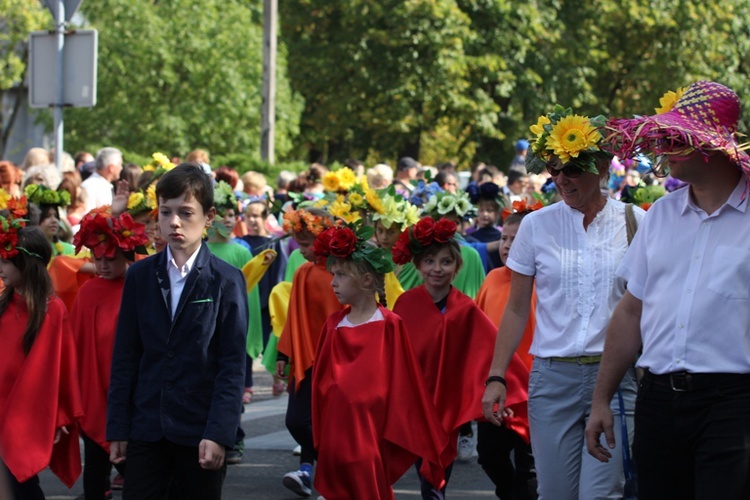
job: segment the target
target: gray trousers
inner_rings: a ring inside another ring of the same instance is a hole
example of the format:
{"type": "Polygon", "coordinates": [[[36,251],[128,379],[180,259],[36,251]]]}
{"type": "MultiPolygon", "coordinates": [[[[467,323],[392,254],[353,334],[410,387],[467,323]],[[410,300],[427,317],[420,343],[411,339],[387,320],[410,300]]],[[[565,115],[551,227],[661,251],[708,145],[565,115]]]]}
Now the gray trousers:
{"type": "MultiPolygon", "coordinates": [[[[528,408],[532,450],[536,463],[539,499],[564,500],[622,498],[625,479],[622,462],[622,435],[619,403],[616,394],[610,404],[615,417],[615,436],[617,447],[611,451],[612,459],[607,463],[602,463],[590,456],[586,450],[584,431],[590,414],[592,395],[599,367],[599,363],[586,365],[543,358],[535,358],[530,376],[528,408]]],[[[632,442],[636,386],[633,370],[629,370],[620,385],[625,403],[629,441],[632,442]]]]}

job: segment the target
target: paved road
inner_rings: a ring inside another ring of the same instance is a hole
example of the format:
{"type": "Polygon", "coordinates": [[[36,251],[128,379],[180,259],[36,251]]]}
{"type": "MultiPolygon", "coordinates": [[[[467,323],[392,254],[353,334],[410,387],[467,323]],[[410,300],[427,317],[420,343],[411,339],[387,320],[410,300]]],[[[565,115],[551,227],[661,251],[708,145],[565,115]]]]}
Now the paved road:
{"type": "MultiPolygon", "coordinates": [[[[287,402],[286,395],[275,399],[271,394],[271,377],[257,362],[254,370],[255,386],[255,401],[247,406],[241,422],[246,433],[245,454],[241,464],[229,466],[223,490],[225,499],[291,500],[299,497],[287,490],[280,482],[284,473],[297,469],[298,459],[290,452],[296,444],[286,430],[284,424],[284,416],[287,402]]],[[[456,463],[447,494],[453,500],[494,499],[494,487],[474,459],[469,463],[456,463]]],[[[69,490],[48,470],[41,473],[42,486],[48,500],[71,500],[84,497],[81,479],[69,490]]],[[[419,483],[413,468],[395,485],[396,499],[419,498],[419,483]]],[[[122,498],[119,493],[115,492],[114,499],[122,498]]]]}

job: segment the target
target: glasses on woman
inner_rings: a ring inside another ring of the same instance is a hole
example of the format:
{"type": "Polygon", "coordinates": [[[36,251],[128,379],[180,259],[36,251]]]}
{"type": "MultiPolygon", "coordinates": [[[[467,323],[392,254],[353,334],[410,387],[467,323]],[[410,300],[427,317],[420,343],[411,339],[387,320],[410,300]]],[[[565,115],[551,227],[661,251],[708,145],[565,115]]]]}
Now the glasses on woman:
{"type": "Polygon", "coordinates": [[[570,164],[558,169],[553,166],[554,165],[547,164],[546,167],[549,174],[555,179],[560,173],[563,173],[566,177],[571,178],[577,178],[581,176],[584,170],[577,166],[570,164]]]}

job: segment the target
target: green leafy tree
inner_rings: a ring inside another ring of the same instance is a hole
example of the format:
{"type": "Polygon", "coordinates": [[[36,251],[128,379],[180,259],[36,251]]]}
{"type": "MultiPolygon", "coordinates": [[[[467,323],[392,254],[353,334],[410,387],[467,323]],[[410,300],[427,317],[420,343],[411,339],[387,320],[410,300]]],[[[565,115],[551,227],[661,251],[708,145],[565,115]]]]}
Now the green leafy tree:
{"type": "MultiPolygon", "coordinates": [[[[242,154],[252,158],[259,158],[262,69],[262,2],[234,0],[177,0],[167,1],[117,0],[99,0],[82,3],[82,13],[93,28],[99,30],[98,94],[97,107],[65,110],[66,144],[72,150],[95,144],[110,144],[148,154],[152,151],[183,154],[196,147],[207,148],[213,155],[242,154]]],[[[277,78],[277,107],[276,152],[281,159],[292,152],[294,138],[298,135],[302,100],[291,91],[286,74],[285,48],[280,44],[277,78]]]]}
{"type": "Polygon", "coordinates": [[[4,158],[6,146],[16,118],[24,103],[25,94],[21,92],[8,92],[15,86],[19,86],[25,78],[29,53],[28,43],[29,33],[49,26],[51,22],[51,17],[48,11],[43,9],[38,0],[0,0],[0,105],[0,130],[0,158],[4,158]]]}

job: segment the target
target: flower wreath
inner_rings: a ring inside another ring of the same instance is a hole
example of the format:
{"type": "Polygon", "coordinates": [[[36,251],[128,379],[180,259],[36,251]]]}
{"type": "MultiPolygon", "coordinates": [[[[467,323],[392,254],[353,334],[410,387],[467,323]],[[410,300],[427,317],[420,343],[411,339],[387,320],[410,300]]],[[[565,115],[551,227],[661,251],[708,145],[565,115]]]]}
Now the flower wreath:
{"type": "Polygon", "coordinates": [[[556,105],[551,113],[539,117],[536,124],[531,126],[530,130],[536,136],[531,141],[531,154],[527,155],[526,166],[528,171],[532,173],[540,173],[545,170],[547,164],[553,155],[557,156],[564,166],[569,163],[591,173],[598,173],[597,166],[597,160],[612,157],[600,149],[599,145],[603,138],[599,130],[606,124],[606,119],[602,114],[592,118],[574,114],[571,109],[556,105]]]}
{"type": "Polygon", "coordinates": [[[455,223],[447,219],[441,219],[437,221],[428,216],[421,219],[418,223],[404,231],[399,237],[392,249],[393,261],[397,264],[402,265],[411,261],[415,255],[421,253],[424,248],[434,243],[446,243],[452,240],[456,236],[457,227],[455,223]]]}
{"type": "Polygon", "coordinates": [[[475,215],[476,211],[469,197],[468,192],[460,191],[455,195],[451,193],[443,191],[431,196],[426,204],[422,208],[423,214],[436,218],[451,213],[455,213],[459,218],[463,219],[475,215]]]}
{"type": "Polygon", "coordinates": [[[139,190],[130,194],[127,205],[127,212],[134,217],[146,212],[155,212],[158,206],[155,189],[157,188],[154,182],[145,190],[139,190]]]}
{"type": "Polygon", "coordinates": [[[0,209],[3,213],[7,212],[7,215],[0,215],[0,258],[7,260],[16,256],[19,250],[26,251],[22,247],[18,247],[18,231],[26,225],[27,220],[24,218],[27,213],[27,196],[17,199],[11,198],[4,190],[0,189],[0,209]]]}
{"type": "Polygon", "coordinates": [[[82,218],[80,225],[80,229],[76,234],[73,241],[77,254],[84,245],[91,250],[96,258],[113,258],[118,248],[126,253],[131,252],[142,254],[148,253],[145,246],[149,241],[148,237],[145,233],[145,225],[134,221],[131,215],[127,211],[114,218],[110,211],[110,207],[104,206],[91,211],[82,218]]]}
{"type": "Polygon", "coordinates": [[[283,223],[282,227],[285,233],[290,235],[301,232],[304,228],[316,237],[325,230],[335,225],[335,222],[331,219],[326,217],[315,215],[304,209],[298,209],[296,210],[289,210],[283,214],[283,223]]]}
{"type": "Polygon", "coordinates": [[[65,190],[57,191],[40,184],[29,184],[25,189],[25,194],[29,202],[38,205],[48,205],[60,207],[65,207],[70,205],[71,201],[69,192],[65,190]]]}
{"type": "Polygon", "coordinates": [[[545,206],[543,202],[537,199],[536,203],[532,205],[527,203],[523,200],[519,201],[514,201],[511,208],[504,208],[501,214],[502,221],[506,221],[507,217],[514,213],[529,213],[540,209],[545,206]]]}
{"type": "Polygon", "coordinates": [[[153,172],[151,179],[152,184],[159,179],[163,174],[175,168],[176,165],[165,155],[159,152],[154,152],[151,159],[143,168],[143,172],[153,172]]]}
{"type": "Polygon", "coordinates": [[[420,219],[419,212],[419,208],[408,201],[400,195],[396,194],[394,189],[393,194],[389,193],[383,196],[382,199],[384,209],[384,213],[375,213],[372,217],[373,221],[379,221],[387,230],[395,224],[402,231],[408,227],[417,223],[420,219]]]}
{"type": "Polygon", "coordinates": [[[328,259],[329,266],[336,259],[351,259],[355,261],[365,261],[378,273],[384,274],[393,271],[393,263],[387,258],[385,250],[368,243],[375,231],[373,227],[365,225],[360,222],[346,225],[331,227],[320,233],[316,238],[313,244],[313,251],[317,257],[328,259]]]}

